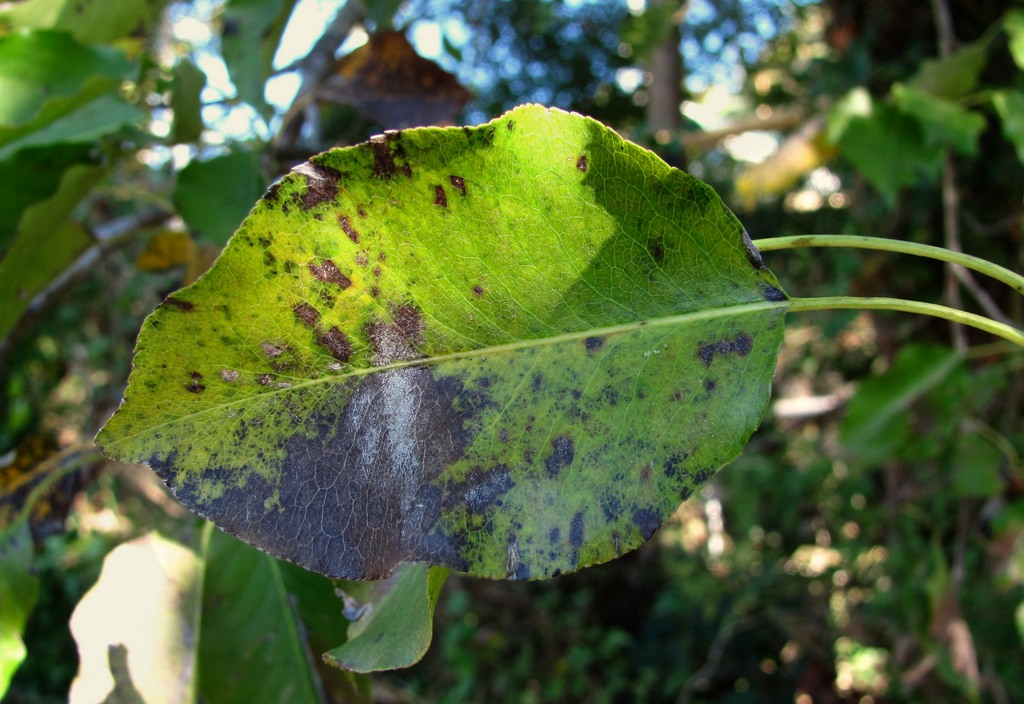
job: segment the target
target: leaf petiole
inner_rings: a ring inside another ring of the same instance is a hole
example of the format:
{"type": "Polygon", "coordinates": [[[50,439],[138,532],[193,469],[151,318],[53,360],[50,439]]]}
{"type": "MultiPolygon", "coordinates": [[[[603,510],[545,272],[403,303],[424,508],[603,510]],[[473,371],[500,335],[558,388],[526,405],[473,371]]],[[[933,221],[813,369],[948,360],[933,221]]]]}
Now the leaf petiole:
{"type": "Polygon", "coordinates": [[[753,242],[761,252],[804,247],[843,247],[895,252],[925,257],[960,265],[991,277],[1006,284],[1019,293],[1024,294],[1024,276],[986,260],[959,252],[939,247],[917,243],[885,238],[849,235],[823,235],[819,234],[759,239],[753,242]]]}
{"type": "Polygon", "coordinates": [[[936,317],[977,328],[1003,338],[1019,346],[1024,347],[1024,332],[1008,325],[974,314],[935,304],[895,298],[876,297],[837,296],[835,297],[795,298],[790,299],[788,309],[795,312],[820,310],[855,309],[893,310],[936,317]]]}

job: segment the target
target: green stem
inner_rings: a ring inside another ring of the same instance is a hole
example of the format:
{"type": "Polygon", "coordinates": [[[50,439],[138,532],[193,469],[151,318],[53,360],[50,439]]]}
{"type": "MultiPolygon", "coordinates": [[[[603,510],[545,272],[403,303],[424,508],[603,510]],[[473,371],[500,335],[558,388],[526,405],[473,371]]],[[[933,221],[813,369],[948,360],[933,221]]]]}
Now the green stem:
{"type": "Polygon", "coordinates": [[[789,301],[789,310],[793,312],[838,309],[868,309],[901,311],[940,318],[970,326],[1001,337],[1019,346],[1024,347],[1024,332],[1015,328],[984,317],[940,305],[903,299],[879,297],[836,296],[838,297],[794,298],[789,301]]]}
{"type": "Polygon", "coordinates": [[[909,254],[930,258],[960,265],[987,275],[1006,284],[1019,293],[1024,294],[1024,277],[1010,270],[985,260],[962,253],[934,246],[892,239],[847,235],[804,235],[800,236],[770,238],[755,240],[754,244],[761,251],[769,251],[805,247],[843,247],[887,251],[909,254]]]}

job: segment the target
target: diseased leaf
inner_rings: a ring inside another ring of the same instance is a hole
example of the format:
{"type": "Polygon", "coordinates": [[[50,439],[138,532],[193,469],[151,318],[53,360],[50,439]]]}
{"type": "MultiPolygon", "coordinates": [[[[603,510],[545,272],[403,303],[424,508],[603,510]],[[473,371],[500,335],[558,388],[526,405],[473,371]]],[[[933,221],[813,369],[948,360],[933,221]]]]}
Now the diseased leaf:
{"type": "Polygon", "coordinates": [[[369,42],[339,59],[332,75],[328,77],[318,91],[319,100],[355,105],[376,122],[389,128],[405,128],[417,125],[452,125],[459,112],[472,96],[457,79],[434,62],[420,56],[401,31],[376,32],[369,42]]]}
{"type": "Polygon", "coordinates": [[[140,701],[149,704],[195,702],[195,635],[199,626],[199,612],[202,560],[194,549],[151,533],[116,548],[106,556],[99,579],[76,607],[70,622],[70,628],[78,647],[80,666],[69,695],[70,704],[90,704],[108,701],[140,701]]]}
{"type": "Polygon", "coordinates": [[[371,602],[363,605],[360,617],[349,628],[349,639],[345,644],[326,653],[324,657],[325,661],[338,667],[363,673],[409,667],[419,661],[429,648],[432,638],[433,615],[439,595],[449,571],[444,568],[408,564],[403,566],[385,582],[374,588],[371,602]]]}
{"type": "MultiPolygon", "coordinates": [[[[205,552],[206,569],[203,587],[202,633],[199,642],[199,685],[203,700],[223,704],[259,702],[290,704],[320,703],[325,701],[305,636],[305,628],[290,589],[287,566],[208,525],[208,546],[205,552]]],[[[306,573],[306,577],[324,582],[322,576],[306,573]]],[[[338,640],[345,634],[339,631],[338,640]]]]}
{"type": "Polygon", "coordinates": [[[413,129],[319,155],[271,187],[236,234],[214,268],[194,285],[173,295],[149,318],[141,333],[125,403],[97,439],[109,456],[151,465],[186,505],[269,552],[333,577],[386,578],[401,561],[424,562],[494,578],[542,578],[604,562],[640,545],[678,505],[740,451],[765,411],[787,301],[739,223],[710,188],[586,117],[526,105],[478,128],[413,129]]]}

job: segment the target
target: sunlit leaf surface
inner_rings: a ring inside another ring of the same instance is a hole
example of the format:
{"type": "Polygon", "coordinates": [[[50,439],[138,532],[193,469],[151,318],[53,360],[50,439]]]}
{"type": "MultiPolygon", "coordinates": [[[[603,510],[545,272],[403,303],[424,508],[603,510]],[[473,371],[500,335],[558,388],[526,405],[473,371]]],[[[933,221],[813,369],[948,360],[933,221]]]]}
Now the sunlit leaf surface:
{"type": "Polygon", "coordinates": [[[214,268],[196,284],[169,297],[143,327],[125,403],[98,438],[110,457],[150,464],[187,506],[268,552],[337,578],[383,578],[405,561],[424,562],[492,578],[543,578],[608,560],[643,543],[678,505],[740,451],[763,414],[780,341],[786,300],[738,222],[709,188],[587,118],[528,105],[478,128],[410,129],[315,157],[272,186],[237,232],[214,268]]]}

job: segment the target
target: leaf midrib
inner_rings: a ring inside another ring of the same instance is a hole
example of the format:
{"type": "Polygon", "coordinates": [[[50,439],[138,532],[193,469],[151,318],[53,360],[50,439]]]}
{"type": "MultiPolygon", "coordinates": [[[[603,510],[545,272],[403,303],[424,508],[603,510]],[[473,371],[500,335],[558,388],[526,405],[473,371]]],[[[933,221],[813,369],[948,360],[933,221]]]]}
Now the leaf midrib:
{"type": "Polygon", "coordinates": [[[500,354],[582,340],[591,337],[597,337],[634,331],[643,328],[679,325],[718,318],[725,318],[760,312],[777,313],[790,307],[791,301],[767,301],[712,308],[675,315],[572,332],[541,338],[537,338],[411,360],[394,362],[388,365],[353,369],[347,372],[294,383],[289,387],[265,392],[259,395],[213,405],[201,409],[146,428],[135,433],[123,435],[113,442],[104,445],[104,449],[112,449],[129,443],[136,438],[160,429],[175,425],[184,421],[235,406],[242,407],[250,403],[326,383],[336,383],[354,378],[398,369],[434,365],[446,362],[500,354]]]}

